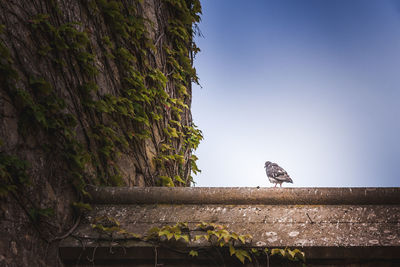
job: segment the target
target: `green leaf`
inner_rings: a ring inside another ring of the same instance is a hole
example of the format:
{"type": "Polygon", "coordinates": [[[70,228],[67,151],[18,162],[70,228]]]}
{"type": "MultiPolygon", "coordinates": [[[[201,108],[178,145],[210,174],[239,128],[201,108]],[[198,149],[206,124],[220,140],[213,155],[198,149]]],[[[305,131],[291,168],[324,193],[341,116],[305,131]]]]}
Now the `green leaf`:
{"type": "Polygon", "coordinates": [[[238,252],[240,251],[236,251],[235,255],[242,263],[243,265],[245,260],[245,259],[243,255],[240,253],[238,252]]]}
{"type": "Polygon", "coordinates": [[[168,240],[172,239],[173,236],[174,238],[174,234],[169,232],[169,233],[166,234],[168,240]]]}
{"type": "Polygon", "coordinates": [[[194,239],[196,241],[204,237],[205,239],[205,236],[203,235],[196,235],[194,239]]]}
{"type": "Polygon", "coordinates": [[[280,249],[274,248],[275,249],[271,249],[271,256],[272,256],[276,254],[280,254],[280,249]]]}
{"type": "Polygon", "coordinates": [[[193,250],[192,249],[189,253],[189,255],[193,257],[198,256],[198,252],[193,250]]]}
{"type": "Polygon", "coordinates": [[[30,215],[33,220],[36,221],[41,217],[46,217],[48,218],[54,216],[54,210],[51,208],[38,209],[34,208],[29,211],[29,213],[30,215]]]}
{"type": "Polygon", "coordinates": [[[81,211],[87,210],[88,211],[92,210],[92,208],[90,204],[89,203],[77,202],[73,202],[72,205],[74,207],[81,211]]]}
{"type": "Polygon", "coordinates": [[[180,233],[177,233],[173,234],[173,235],[176,241],[177,240],[178,241],[182,236],[180,233]]]}
{"type": "Polygon", "coordinates": [[[242,249],[237,249],[235,253],[235,255],[242,263],[243,265],[245,261],[245,257],[246,258],[251,262],[252,261],[251,257],[248,252],[242,249]]]}
{"type": "Polygon", "coordinates": [[[232,244],[229,244],[229,248],[230,256],[231,256],[236,253],[234,252],[236,251],[232,244]]]}
{"type": "Polygon", "coordinates": [[[189,236],[187,235],[182,235],[181,238],[183,238],[188,244],[189,242],[189,236]]]}
{"type": "Polygon", "coordinates": [[[161,230],[157,227],[153,227],[147,231],[147,235],[148,237],[155,236],[155,235],[160,236],[158,235],[160,231],[161,230]]]}
{"type": "Polygon", "coordinates": [[[165,229],[164,230],[160,230],[158,233],[158,237],[159,235],[160,237],[164,235],[166,236],[166,235],[170,233],[170,231],[165,229]]]}
{"type": "Polygon", "coordinates": [[[286,251],[284,249],[280,249],[280,253],[284,258],[286,255],[286,251]]]}
{"type": "Polygon", "coordinates": [[[301,251],[298,249],[294,249],[293,252],[295,253],[295,257],[299,259],[304,262],[305,262],[306,258],[305,260],[305,253],[301,251]]]}
{"type": "Polygon", "coordinates": [[[142,239],[142,236],[139,234],[133,233],[131,232],[127,232],[127,234],[134,238],[141,239],[142,239]]]}
{"type": "Polygon", "coordinates": [[[231,233],[231,238],[236,239],[234,240],[238,240],[239,237],[237,233],[231,233]]]}
{"type": "Polygon", "coordinates": [[[179,175],[175,175],[177,176],[174,176],[174,179],[179,182],[185,184],[187,183],[183,180],[181,178],[179,175]]]}
{"type": "Polygon", "coordinates": [[[165,176],[161,176],[159,177],[161,180],[161,184],[162,186],[173,187],[175,186],[171,177],[165,176]]]}
{"type": "Polygon", "coordinates": [[[286,251],[288,254],[288,259],[292,260],[296,259],[295,258],[296,253],[293,251],[289,249],[286,250],[286,251]]]}

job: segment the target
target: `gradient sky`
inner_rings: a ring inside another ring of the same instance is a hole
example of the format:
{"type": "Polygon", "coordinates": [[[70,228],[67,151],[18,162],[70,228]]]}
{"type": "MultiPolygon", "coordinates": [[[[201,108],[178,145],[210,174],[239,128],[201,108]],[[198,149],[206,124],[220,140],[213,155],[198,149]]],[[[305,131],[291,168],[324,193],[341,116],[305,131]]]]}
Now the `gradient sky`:
{"type": "Polygon", "coordinates": [[[192,111],[195,122],[203,132],[205,138],[195,154],[199,157],[198,165],[203,172],[195,178],[196,186],[271,186],[267,180],[263,163],[268,160],[277,163],[285,169],[294,180],[293,187],[400,186],[399,168],[400,160],[400,1],[388,0],[278,0],[271,1],[219,0],[202,0],[203,14],[200,28],[205,38],[196,38],[196,42],[202,50],[196,57],[195,64],[202,88],[194,85],[192,111]]]}

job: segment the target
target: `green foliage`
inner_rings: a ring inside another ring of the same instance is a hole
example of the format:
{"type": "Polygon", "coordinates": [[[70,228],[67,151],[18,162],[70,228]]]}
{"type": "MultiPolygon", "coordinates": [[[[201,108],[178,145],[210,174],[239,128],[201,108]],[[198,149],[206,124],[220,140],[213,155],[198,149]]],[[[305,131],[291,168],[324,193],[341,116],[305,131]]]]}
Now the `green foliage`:
{"type": "Polygon", "coordinates": [[[186,138],[185,142],[191,149],[196,150],[201,141],[202,139],[203,141],[203,136],[202,131],[198,129],[196,125],[193,124],[193,126],[184,126],[186,138]]]}
{"type": "Polygon", "coordinates": [[[115,46],[113,42],[111,40],[109,36],[104,36],[102,39],[102,40],[106,46],[112,49],[114,49],[114,45],[115,46]]]}
{"type": "MultiPolygon", "coordinates": [[[[94,155],[76,139],[77,118],[68,112],[68,105],[49,81],[41,74],[30,74],[28,80],[18,80],[18,73],[12,67],[13,61],[10,52],[4,43],[0,41],[0,79],[17,110],[19,115],[18,130],[23,137],[33,132],[47,135],[44,146],[60,154],[67,164],[65,173],[71,180],[72,185],[82,194],[86,194],[85,187],[87,183],[122,185],[122,178],[115,162],[121,150],[131,146],[132,139],[142,141],[151,137],[156,122],[166,135],[156,160],[161,165],[162,173],[159,182],[161,186],[189,185],[190,178],[184,170],[184,166],[192,166],[194,174],[199,171],[195,163],[196,157],[190,155],[202,138],[201,133],[182,120],[182,114],[190,102],[187,89],[194,78],[195,74],[191,65],[190,52],[193,32],[192,25],[199,21],[200,3],[196,1],[167,1],[167,7],[172,13],[164,49],[168,52],[168,63],[163,70],[151,67],[148,61],[150,53],[158,53],[153,40],[149,40],[144,23],[152,23],[137,15],[136,4],[129,6],[119,1],[97,0],[86,3],[92,13],[102,16],[110,29],[110,34],[101,38],[106,52],[113,56],[120,70],[123,86],[115,95],[100,95],[96,79],[98,72],[95,62],[96,58],[91,42],[91,31],[78,22],[63,23],[52,18],[50,14],[39,13],[29,19],[33,39],[37,40],[38,48],[37,52],[43,60],[48,59],[60,65],[61,69],[71,63],[78,68],[80,84],[76,87],[82,105],[89,113],[98,115],[102,122],[97,121],[87,129],[99,149],[99,155],[94,155]],[[131,133],[121,133],[119,126],[109,122],[113,120],[120,122],[120,118],[125,118],[129,121],[133,121],[134,129],[131,133]],[[97,169],[99,181],[85,173],[88,162],[97,169]],[[25,82],[26,87],[16,87],[25,82]]],[[[1,165],[2,180],[8,191],[19,185],[5,174],[10,167],[6,161],[1,165]]],[[[76,209],[88,209],[83,203],[73,203],[76,209]]],[[[0,25],[0,35],[7,31],[4,25],[0,25]]],[[[56,5],[51,4],[51,8],[58,9],[56,5]]]]}
{"type": "Polygon", "coordinates": [[[129,37],[127,29],[126,20],[124,16],[123,16],[121,12],[122,8],[122,2],[118,1],[97,0],[96,2],[99,8],[102,12],[104,16],[106,23],[111,26],[112,31],[119,35],[120,35],[124,38],[128,38],[129,37]]]}
{"type": "Polygon", "coordinates": [[[252,239],[252,236],[247,234],[245,235],[240,235],[234,232],[228,230],[226,226],[212,223],[207,223],[203,222],[199,224],[198,223],[197,228],[203,231],[206,231],[206,234],[200,235],[195,235],[195,240],[204,239],[210,242],[215,246],[220,247],[229,247],[229,251],[231,256],[233,255],[243,263],[244,263],[246,258],[247,258],[251,261],[250,253],[247,250],[234,248],[237,241],[243,245],[247,243],[245,242],[252,239]]]}
{"type": "MultiPolygon", "coordinates": [[[[60,25],[62,26],[57,27],[50,23],[48,14],[38,14],[31,19],[32,28],[38,31],[38,34],[46,34],[50,41],[49,45],[45,45],[41,44],[38,53],[43,56],[47,55],[52,50],[62,53],[63,51],[73,55],[84,73],[90,77],[94,77],[98,72],[97,68],[94,63],[95,55],[87,51],[87,49],[90,45],[90,40],[87,33],[78,29],[82,25],[77,22],[71,22],[60,25]]],[[[57,61],[62,64],[62,61],[57,61]]],[[[61,60],[63,59],[56,59],[61,60]]]]}
{"type": "Polygon", "coordinates": [[[73,208],[79,211],[80,212],[84,211],[88,211],[92,210],[92,208],[90,204],[82,202],[73,202],[72,204],[73,208]]]}
{"type": "Polygon", "coordinates": [[[113,235],[114,233],[119,234],[127,235],[128,237],[137,239],[141,239],[144,238],[140,235],[135,233],[129,232],[121,227],[119,222],[115,218],[108,216],[101,216],[94,219],[91,224],[92,229],[99,231],[101,233],[109,235],[113,235]]]}
{"type": "Polygon", "coordinates": [[[190,256],[194,257],[198,256],[198,252],[193,250],[192,249],[189,253],[190,256]]]}
{"type": "Polygon", "coordinates": [[[186,185],[193,177],[186,177],[183,166],[194,168],[194,174],[199,171],[195,162],[196,157],[184,157],[184,151],[196,149],[202,137],[201,132],[192,127],[183,124],[182,117],[183,110],[189,108],[186,101],[189,96],[187,89],[191,81],[196,79],[189,52],[192,46],[192,25],[201,19],[198,15],[201,11],[200,3],[196,1],[167,1],[167,7],[174,14],[168,24],[168,38],[173,42],[171,47],[165,46],[165,50],[168,54],[168,72],[172,72],[172,77],[167,77],[161,70],[150,67],[148,63],[148,51],[153,52],[157,51],[152,41],[148,39],[144,24],[145,20],[138,15],[135,6],[125,6],[122,2],[114,1],[99,0],[89,6],[95,12],[99,11],[110,28],[112,35],[103,37],[103,41],[107,48],[111,50],[116,60],[119,64],[120,71],[123,75],[123,89],[120,96],[105,96],[100,100],[94,103],[89,103],[99,112],[117,116],[121,115],[133,119],[135,123],[135,131],[128,134],[129,139],[134,138],[140,141],[149,138],[155,122],[161,121],[170,112],[172,117],[162,130],[167,137],[163,143],[169,147],[168,151],[163,148],[155,159],[156,164],[161,167],[162,173],[158,179],[157,184],[163,186],[186,185]],[[176,98],[171,97],[167,92],[168,82],[173,82],[176,89],[176,98]],[[112,39],[123,46],[115,46],[112,39]],[[176,144],[183,141],[184,146],[177,146],[176,144]],[[178,170],[179,174],[171,170],[178,170]]]}
{"type": "Polygon", "coordinates": [[[29,215],[33,221],[33,222],[37,223],[40,219],[44,217],[49,218],[54,216],[54,210],[51,208],[42,208],[44,209],[38,208],[33,208],[29,210],[29,215]]]}
{"type": "Polygon", "coordinates": [[[0,197],[6,197],[9,192],[17,193],[18,188],[24,187],[30,184],[30,179],[27,170],[29,166],[28,162],[20,159],[16,156],[7,154],[3,152],[0,152],[0,197]]]}
{"type": "MultiPolygon", "coordinates": [[[[305,253],[297,249],[292,250],[287,248],[283,249],[278,248],[274,248],[273,250],[272,248],[270,254],[271,256],[278,255],[291,261],[298,261],[305,262],[305,253]]],[[[269,251],[265,252],[268,253],[268,252],[269,251]]]]}
{"type": "Polygon", "coordinates": [[[180,222],[172,226],[168,225],[166,225],[160,228],[156,227],[150,229],[147,233],[146,240],[150,240],[154,239],[158,240],[163,238],[164,237],[165,237],[167,241],[173,240],[177,241],[181,239],[185,241],[187,244],[189,241],[189,230],[188,225],[189,224],[180,222]]]}
{"type": "Polygon", "coordinates": [[[136,57],[127,49],[123,47],[119,47],[121,48],[116,49],[115,54],[116,58],[120,60],[124,67],[128,68],[131,64],[135,64],[137,61],[136,57]]]}
{"type": "MultiPolygon", "coordinates": [[[[278,255],[283,258],[292,261],[305,262],[305,253],[297,249],[292,250],[288,248],[283,249],[279,248],[274,248],[270,250],[267,248],[255,248],[248,245],[251,243],[252,236],[248,234],[242,235],[229,230],[226,226],[213,223],[202,222],[196,225],[196,229],[190,229],[187,223],[179,222],[174,225],[165,225],[161,227],[152,227],[143,235],[130,232],[123,229],[120,224],[115,218],[107,216],[101,216],[94,219],[91,225],[93,229],[108,235],[119,234],[126,235],[145,242],[149,242],[154,245],[156,244],[167,243],[170,247],[174,246],[174,242],[183,242],[187,244],[203,239],[209,242],[210,246],[219,249],[228,249],[230,256],[236,257],[243,265],[247,261],[252,262],[254,257],[260,257],[263,255],[267,257],[267,261],[269,261],[269,256],[274,256],[278,255]],[[193,235],[193,232],[197,233],[202,232],[204,233],[193,235]]],[[[198,249],[191,249],[187,251],[190,256],[195,257],[199,255],[198,249]]],[[[116,236],[111,237],[116,238],[116,236]]]]}
{"type": "Polygon", "coordinates": [[[104,113],[121,115],[126,117],[135,119],[135,109],[134,105],[131,100],[125,97],[119,97],[107,94],[102,97],[102,100],[100,100],[94,103],[94,107],[95,107],[97,111],[104,113]]]}

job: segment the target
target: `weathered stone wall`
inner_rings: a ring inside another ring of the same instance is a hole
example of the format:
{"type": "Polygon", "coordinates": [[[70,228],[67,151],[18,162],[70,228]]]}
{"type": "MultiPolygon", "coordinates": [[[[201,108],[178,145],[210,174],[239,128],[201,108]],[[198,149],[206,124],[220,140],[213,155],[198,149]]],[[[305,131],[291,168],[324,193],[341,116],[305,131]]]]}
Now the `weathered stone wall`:
{"type": "Polygon", "coordinates": [[[192,5],[195,1],[125,0],[121,1],[103,0],[11,0],[0,2],[0,236],[0,265],[11,266],[60,266],[57,247],[59,240],[63,238],[79,223],[80,210],[88,207],[82,202],[88,184],[120,186],[147,186],[162,185],[189,186],[191,182],[190,170],[194,163],[190,153],[196,144],[186,142],[193,135],[200,137],[199,132],[193,128],[190,111],[191,97],[191,81],[197,78],[191,65],[192,37],[192,25],[198,18],[199,6],[192,5]]]}
{"type": "MultiPolygon", "coordinates": [[[[118,262],[118,256],[107,254],[106,249],[112,247],[115,252],[126,260],[125,265],[141,263],[145,266],[151,266],[155,260],[154,247],[160,247],[159,263],[166,266],[201,266],[212,263],[205,252],[202,256],[201,249],[198,258],[192,258],[184,254],[174,254],[159,245],[137,241],[126,235],[115,233],[108,236],[94,230],[91,225],[96,218],[107,217],[114,218],[128,232],[143,234],[153,227],[161,227],[165,225],[174,225],[179,222],[187,222],[190,229],[195,229],[196,224],[207,222],[225,225],[230,230],[242,235],[251,234],[253,239],[243,247],[264,248],[298,248],[306,252],[307,266],[395,266],[400,263],[400,188],[228,188],[97,188],[92,192],[94,209],[86,215],[84,222],[74,233],[75,238],[65,239],[60,249],[64,259],[69,263],[76,262],[78,253],[86,255],[94,255],[94,264],[104,262],[110,259],[118,262]],[[103,252],[98,254],[93,252],[94,247],[102,248],[103,252]],[[123,257],[121,247],[126,247],[123,257]],[[177,258],[182,261],[177,264],[177,258]]],[[[190,233],[190,243],[181,245],[197,249],[211,246],[205,239],[194,240],[198,232],[194,231],[190,233]]],[[[220,266],[225,262],[227,266],[242,265],[239,261],[224,254],[222,264],[219,255],[213,255],[220,266]]],[[[266,264],[265,256],[258,260],[266,264]]],[[[279,263],[273,258],[271,262],[279,263]]],[[[81,264],[88,263],[82,259],[81,264]]]]}

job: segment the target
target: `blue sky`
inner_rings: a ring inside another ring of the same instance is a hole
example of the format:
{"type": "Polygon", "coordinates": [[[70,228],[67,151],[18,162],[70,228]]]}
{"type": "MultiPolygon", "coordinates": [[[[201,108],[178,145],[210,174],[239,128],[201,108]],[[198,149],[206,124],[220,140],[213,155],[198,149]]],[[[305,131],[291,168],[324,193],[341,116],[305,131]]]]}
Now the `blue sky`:
{"type": "Polygon", "coordinates": [[[267,180],[263,166],[267,160],[277,163],[285,169],[294,180],[293,187],[392,186],[400,186],[399,168],[400,156],[400,1],[390,0],[258,0],[204,0],[202,21],[199,26],[205,38],[196,38],[196,42],[202,50],[196,57],[195,64],[202,88],[194,85],[192,111],[195,122],[204,133],[204,139],[196,153],[202,173],[195,177],[196,186],[271,186],[267,180]]]}

